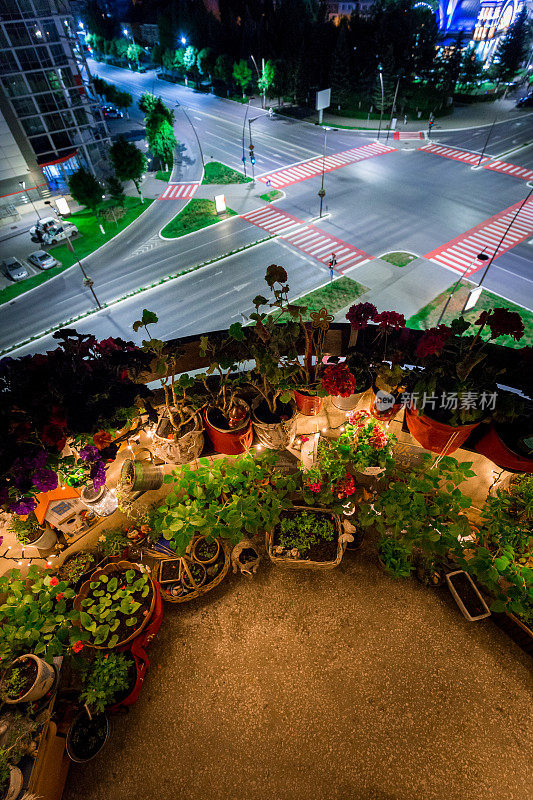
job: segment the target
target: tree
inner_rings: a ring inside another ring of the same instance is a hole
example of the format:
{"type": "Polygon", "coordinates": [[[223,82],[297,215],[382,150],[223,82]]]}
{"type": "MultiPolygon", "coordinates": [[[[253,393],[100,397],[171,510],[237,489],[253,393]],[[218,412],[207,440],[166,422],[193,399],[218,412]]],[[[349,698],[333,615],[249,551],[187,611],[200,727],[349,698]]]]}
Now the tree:
{"type": "Polygon", "coordinates": [[[124,206],[125,196],[123,185],[119,179],[116,175],[111,175],[107,180],[107,188],[112,200],[122,207],[124,206]]]}
{"type": "Polygon", "coordinates": [[[117,141],[110,147],[110,156],[117,178],[123,181],[127,181],[132,180],[141,198],[141,202],[144,202],[141,190],[141,179],[147,168],[147,157],[137,147],[133,142],[129,142],[123,137],[119,137],[117,141]]]}
{"type": "Polygon", "coordinates": [[[232,75],[235,80],[241,87],[243,99],[245,96],[245,90],[250,83],[252,78],[252,72],[245,60],[241,60],[237,63],[234,63],[232,75]]]}
{"type": "Polygon", "coordinates": [[[339,30],[333,59],[333,63],[330,75],[330,79],[332,94],[332,102],[340,106],[345,107],[349,102],[351,91],[350,59],[351,55],[348,37],[348,24],[343,17],[339,26],[339,30]]]}
{"type": "Polygon", "coordinates": [[[207,75],[211,81],[214,72],[215,64],[215,56],[212,48],[206,47],[199,51],[198,53],[196,62],[200,75],[207,75]]]}
{"type": "Polygon", "coordinates": [[[159,99],[157,96],[149,92],[144,92],[141,96],[138,102],[139,109],[148,117],[152,113],[156,106],[159,99]]]}
{"type": "Polygon", "coordinates": [[[102,201],[102,195],[103,189],[101,185],[95,177],[82,166],[77,171],[72,174],[68,180],[68,184],[70,193],[76,202],[88,208],[96,215],[97,209],[102,201]]]}
{"type": "Polygon", "coordinates": [[[115,94],[115,99],[114,101],[118,108],[124,109],[126,111],[130,108],[133,102],[133,98],[131,94],[125,91],[117,90],[115,94]]]}
{"type": "Polygon", "coordinates": [[[233,62],[230,56],[226,54],[221,54],[216,59],[214,69],[215,78],[224,82],[229,85],[232,81],[233,77],[233,62]]]}
{"type": "Polygon", "coordinates": [[[151,53],[151,58],[153,63],[157,65],[162,65],[162,59],[165,49],[162,44],[158,43],[153,46],[151,53]]]}
{"type": "Polygon", "coordinates": [[[185,51],[183,47],[178,49],[170,50],[165,51],[162,58],[162,65],[167,71],[171,73],[184,71],[184,55],[185,51]]]}
{"type": "Polygon", "coordinates": [[[177,144],[177,140],[175,136],[173,127],[163,115],[153,115],[147,123],[146,130],[146,137],[151,151],[159,160],[163,170],[168,167],[172,167],[173,161],[173,152],[177,144]]]}
{"type": "Polygon", "coordinates": [[[494,71],[498,80],[505,82],[510,81],[517,72],[521,64],[525,57],[528,44],[530,27],[527,16],[527,11],[525,3],[523,8],[500,42],[496,51],[494,61],[494,71]]]}
{"type": "Polygon", "coordinates": [[[263,68],[262,73],[258,81],[258,86],[260,91],[263,96],[263,106],[265,105],[264,100],[266,99],[268,91],[271,89],[274,84],[276,75],[276,71],[274,63],[271,61],[266,61],[263,68]]]}
{"type": "Polygon", "coordinates": [[[470,88],[481,76],[483,72],[483,62],[478,58],[474,49],[466,48],[463,54],[459,75],[460,85],[470,88]]]}
{"type": "Polygon", "coordinates": [[[184,67],[187,73],[191,72],[196,65],[196,61],[198,52],[196,48],[192,46],[188,46],[185,50],[183,58],[184,67]]]}
{"type": "Polygon", "coordinates": [[[136,44],[130,43],[128,46],[126,53],[128,61],[134,64],[140,65],[140,55],[144,52],[141,46],[136,44]]]}

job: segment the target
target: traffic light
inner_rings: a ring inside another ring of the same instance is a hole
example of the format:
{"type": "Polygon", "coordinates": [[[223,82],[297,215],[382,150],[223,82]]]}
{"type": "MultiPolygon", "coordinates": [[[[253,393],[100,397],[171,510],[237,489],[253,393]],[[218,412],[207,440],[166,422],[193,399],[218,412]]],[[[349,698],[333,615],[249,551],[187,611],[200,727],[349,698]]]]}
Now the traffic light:
{"type": "Polygon", "coordinates": [[[249,151],[250,161],[253,166],[255,163],[254,146],[255,145],[251,144],[249,146],[249,151]]]}

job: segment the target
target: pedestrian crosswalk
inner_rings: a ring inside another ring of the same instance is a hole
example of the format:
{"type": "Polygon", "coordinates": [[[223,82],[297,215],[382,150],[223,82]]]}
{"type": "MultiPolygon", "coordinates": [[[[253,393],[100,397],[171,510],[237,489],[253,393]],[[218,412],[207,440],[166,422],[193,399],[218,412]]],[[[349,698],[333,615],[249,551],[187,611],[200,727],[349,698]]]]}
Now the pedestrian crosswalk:
{"type": "Polygon", "coordinates": [[[329,172],[368,158],[394,152],[395,148],[380,142],[373,142],[365,145],[322,158],[318,157],[269,173],[257,176],[258,180],[275,188],[285,187],[318,175],[323,172],[329,172]]]}
{"type": "MultiPolygon", "coordinates": [[[[480,158],[480,154],[473,153],[442,145],[431,143],[429,143],[420,148],[418,152],[424,152],[442,156],[451,159],[456,160],[473,165],[478,165],[480,158]]],[[[487,163],[485,162],[489,160],[486,156],[482,159],[481,164],[487,163]]]]}
{"type": "Polygon", "coordinates": [[[394,140],[420,140],[424,139],[424,131],[395,131],[393,137],[394,140]]]}
{"type": "Polygon", "coordinates": [[[284,211],[282,211],[271,205],[267,205],[242,215],[240,217],[272,234],[279,235],[295,227],[302,225],[303,221],[298,219],[284,211]]]}
{"type": "Polygon", "coordinates": [[[483,267],[485,262],[477,260],[477,255],[483,252],[491,258],[495,255],[495,259],[522,242],[533,234],[533,199],[521,207],[522,203],[517,203],[433,251],[425,255],[426,258],[466,277],[473,274],[483,267]],[[505,232],[512,221],[510,229],[505,232]],[[500,245],[503,236],[503,241],[500,245]]]}
{"type": "Polygon", "coordinates": [[[500,172],[528,181],[533,180],[533,170],[510,163],[497,160],[493,160],[483,166],[486,169],[500,172]]]}
{"type": "Polygon", "coordinates": [[[289,244],[306,253],[322,263],[328,264],[335,253],[336,263],[335,271],[341,274],[355,266],[359,266],[373,257],[335,237],[325,233],[313,225],[306,225],[302,228],[285,234],[281,238],[289,244]]]}
{"type": "Polygon", "coordinates": [[[195,182],[191,183],[170,183],[162,194],[159,199],[172,200],[177,200],[190,199],[196,192],[199,186],[199,182],[195,182]]]}

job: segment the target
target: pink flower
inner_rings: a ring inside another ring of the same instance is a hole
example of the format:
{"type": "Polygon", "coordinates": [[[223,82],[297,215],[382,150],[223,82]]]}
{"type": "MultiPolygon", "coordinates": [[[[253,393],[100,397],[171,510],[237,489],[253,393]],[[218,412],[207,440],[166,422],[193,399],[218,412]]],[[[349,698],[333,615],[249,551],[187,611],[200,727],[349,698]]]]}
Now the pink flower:
{"type": "Polygon", "coordinates": [[[307,485],[311,492],[318,493],[322,490],[322,486],[321,482],[317,482],[312,484],[308,483],[307,485]]]}
{"type": "Polygon", "coordinates": [[[72,647],[72,648],[75,653],[79,653],[83,648],[83,644],[80,639],[77,642],[76,641],[72,647]]]}
{"type": "Polygon", "coordinates": [[[53,587],[58,585],[59,581],[57,577],[53,577],[50,581],[50,586],[52,586],[53,587]]]}
{"type": "Polygon", "coordinates": [[[309,441],[309,437],[304,435],[303,435],[299,438],[301,438],[301,442],[304,443],[308,441],[309,441]]]}
{"type": "Polygon", "coordinates": [[[349,423],[357,428],[362,428],[371,417],[370,413],[362,409],[361,410],[355,411],[349,416],[349,423]]]}
{"type": "Polygon", "coordinates": [[[377,427],[375,427],[368,441],[370,446],[378,450],[383,449],[388,443],[388,437],[382,430],[377,427]]]}

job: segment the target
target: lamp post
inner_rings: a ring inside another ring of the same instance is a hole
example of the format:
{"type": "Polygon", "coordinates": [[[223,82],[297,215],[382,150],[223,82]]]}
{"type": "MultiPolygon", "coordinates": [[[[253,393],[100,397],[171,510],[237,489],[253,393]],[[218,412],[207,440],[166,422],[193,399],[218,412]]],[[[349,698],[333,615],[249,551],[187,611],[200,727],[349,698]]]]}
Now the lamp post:
{"type": "Polygon", "coordinates": [[[448,297],[437,322],[437,326],[441,324],[443,318],[448,306],[461,282],[476,260],[479,260],[482,264],[490,258],[485,252],[488,246],[486,246],[481,253],[477,255],[459,277],[454,285],[450,294],[448,297]]]}
{"type": "Polygon", "coordinates": [[[332,129],[324,125],[324,142],[322,164],[321,187],[318,193],[320,200],[320,206],[319,217],[322,217],[323,202],[326,192],[324,188],[325,166],[326,147],[327,141],[327,132],[332,129]]]}
{"type": "Polygon", "coordinates": [[[193,131],[199,148],[202,163],[202,167],[205,171],[205,165],[203,153],[200,141],[195,127],[185,109],[186,108],[177,101],[174,108],[181,108],[193,131]]]}
{"type": "Polygon", "coordinates": [[[133,45],[135,49],[135,55],[137,63],[138,69],[139,72],[140,70],[140,65],[137,48],[133,34],[133,31],[130,25],[130,31],[129,31],[125,28],[123,29],[123,33],[126,37],[131,38],[133,45]]]}
{"type": "Polygon", "coordinates": [[[387,131],[386,141],[388,141],[391,129],[394,111],[395,111],[396,103],[399,87],[400,81],[400,77],[398,77],[392,106],[388,130],[387,131]]]}
{"type": "Polygon", "coordinates": [[[380,63],[378,66],[378,72],[380,81],[381,93],[381,104],[379,125],[377,138],[379,141],[380,135],[383,115],[384,105],[384,87],[383,82],[382,67],[380,63]]]}
{"type": "Polygon", "coordinates": [[[67,237],[66,242],[67,247],[70,251],[75,257],[82,272],[84,280],[83,279],[83,284],[89,288],[99,309],[102,309],[102,306],[94,290],[94,281],[87,275],[83,266],[79,258],[76,253],[73,245],[69,237],[68,239],[67,237]]]}
{"type": "MultiPolygon", "coordinates": [[[[255,67],[258,79],[258,89],[261,78],[256,61],[253,55],[250,56],[250,57],[255,67]]],[[[261,101],[261,107],[263,110],[264,106],[264,96],[260,89],[261,101]]]]}
{"type": "Polygon", "coordinates": [[[19,181],[19,184],[22,188],[27,198],[31,204],[39,220],[40,219],[41,219],[40,215],[29,193],[29,190],[26,190],[25,183],[24,179],[23,181],[19,181]]]}
{"type": "Polygon", "coordinates": [[[244,118],[243,122],[242,137],[242,159],[243,165],[244,175],[246,178],[246,167],[245,144],[245,130],[248,113],[250,104],[250,99],[246,105],[244,118]]]}

